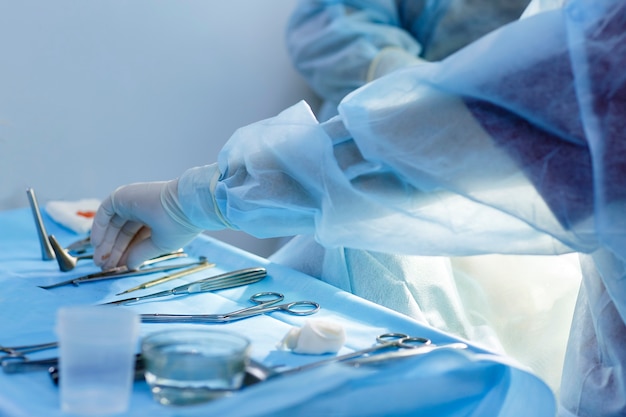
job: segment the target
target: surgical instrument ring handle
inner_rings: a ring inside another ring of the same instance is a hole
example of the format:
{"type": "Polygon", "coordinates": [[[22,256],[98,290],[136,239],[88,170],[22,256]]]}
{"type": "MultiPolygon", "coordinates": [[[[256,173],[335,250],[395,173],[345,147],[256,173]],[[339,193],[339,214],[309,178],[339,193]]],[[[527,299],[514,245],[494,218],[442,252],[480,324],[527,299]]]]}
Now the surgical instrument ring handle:
{"type": "Polygon", "coordinates": [[[385,333],[377,336],[376,341],[384,345],[387,344],[408,349],[411,349],[431,344],[431,340],[427,338],[410,336],[406,334],[402,333],[385,333]]]}
{"type": "Polygon", "coordinates": [[[271,311],[272,309],[281,310],[293,315],[309,315],[315,313],[320,309],[320,305],[318,303],[311,301],[297,301],[279,305],[274,305],[284,300],[285,296],[281,293],[269,291],[271,292],[261,292],[253,294],[248,300],[256,304],[255,306],[250,307],[226,314],[227,317],[244,316],[255,314],[256,312],[263,311],[267,308],[271,311]]]}

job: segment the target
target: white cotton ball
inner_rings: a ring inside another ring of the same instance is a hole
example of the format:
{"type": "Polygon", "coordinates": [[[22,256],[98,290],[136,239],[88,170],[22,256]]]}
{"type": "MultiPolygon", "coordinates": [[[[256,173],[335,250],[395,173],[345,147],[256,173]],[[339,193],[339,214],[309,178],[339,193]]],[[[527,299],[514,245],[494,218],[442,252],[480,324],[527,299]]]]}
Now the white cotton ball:
{"type": "Polygon", "coordinates": [[[280,349],[293,349],[296,347],[298,338],[300,333],[300,329],[295,327],[293,327],[284,337],[279,345],[280,349]]]}
{"type": "Polygon", "coordinates": [[[284,348],[291,349],[294,353],[312,354],[335,353],[340,350],[345,341],[345,329],[339,324],[321,320],[308,320],[301,329],[295,328],[291,329],[282,340],[281,344],[284,348]]]}

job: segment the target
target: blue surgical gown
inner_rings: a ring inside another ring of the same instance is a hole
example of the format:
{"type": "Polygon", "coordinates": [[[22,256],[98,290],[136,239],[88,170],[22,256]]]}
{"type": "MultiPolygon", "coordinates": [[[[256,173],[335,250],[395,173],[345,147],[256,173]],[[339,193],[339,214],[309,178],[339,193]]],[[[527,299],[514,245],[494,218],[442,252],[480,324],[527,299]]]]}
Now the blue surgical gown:
{"type": "MultiPolygon", "coordinates": [[[[503,351],[531,367],[556,390],[559,383],[567,336],[567,331],[554,332],[554,327],[566,328],[569,324],[581,273],[573,257],[535,257],[487,256],[468,258],[424,257],[393,254],[336,247],[319,247],[310,237],[298,236],[272,256],[273,260],[310,274],[345,290],[403,313],[423,322],[497,351],[503,351]],[[515,287],[507,288],[500,283],[494,283],[496,271],[505,271],[515,287]],[[518,303],[503,304],[499,299],[502,295],[516,291],[518,303]],[[552,275],[552,285],[548,288],[542,283],[547,274],[552,275]],[[540,345],[533,341],[548,337],[551,342],[540,345]],[[526,329],[526,338],[518,337],[526,329]],[[500,317],[516,317],[509,321],[500,317]],[[554,276],[557,267],[561,272],[554,276]]],[[[404,67],[440,60],[493,30],[517,19],[526,11],[528,0],[499,1],[493,0],[437,0],[398,1],[380,0],[352,1],[300,0],[287,28],[287,46],[294,65],[324,102],[316,113],[318,120],[326,120],[337,113],[337,105],[345,95],[371,81],[404,67]]]]}
{"type": "Polygon", "coordinates": [[[300,103],[271,118],[237,130],[221,151],[217,165],[194,168],[181,175],[178,193],[184,210],[198,225],[203,225],[202,206],[215,204],[233,227],[261,237],[309,234],[325,246],[343,246],[396,254],[457,256],[486,253],[553,254],[575,251],[582,252],[583,279],[568,345],[560,401],[562,415],[609,416],[626,415],[626,343],[626,272],[626,124],[626,3],[618,0],[572,0],[564,9],[539,14],[498,29],[440,62],[401,69],[362,87],[341,100],[338,116],[320,124],[306,104],[300,103]],[[216,167],[220,173],[218,181],[211,183],[216,167]]]}
{"type": "Polygon", "coordinates": [[[300,0],[288,24],[286,41],[289,54],[294,65],[312,88],[325,102],[317,118],[324,119],[335,114],[337,105],[344,96],[368,82],[401,67],[442,59],[489,32],[519,18],[530,0],[411,0],[370,0],[358,1],[300,0]]]}

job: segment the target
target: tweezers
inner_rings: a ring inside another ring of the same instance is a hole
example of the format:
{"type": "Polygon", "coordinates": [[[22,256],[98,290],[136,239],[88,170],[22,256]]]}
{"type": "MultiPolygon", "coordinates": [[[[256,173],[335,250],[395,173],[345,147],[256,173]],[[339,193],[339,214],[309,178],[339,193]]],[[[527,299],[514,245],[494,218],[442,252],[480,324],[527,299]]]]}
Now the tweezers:
{"type": "Polygon", "coordinates": [[[206,257],[200,257],[198,261],[186,263],[181,263],[157,267],[154,267],[131,270],[124,266],[90,274],[53,284],[40,286],[38,287],[45,289],[49,289],[72,284],[77,286],[81,283],[110,279],[124,278],[145,275],[160,272],[165,272],[182,268],[191,267],[205,263],[206,263],[206,257]]]}
{"type": "MultiPolygon", "coordinates": [[[[129,298],[104,303],[101,305],[122,305],[148,299],[157,298],[175,295],[186,295],[213,291],[247,285],[258,282],[267,276],[266,268],[260,267],[252,267],[229,272],[199,280],[167,290],[147,295],[129,298]]],[[[143,322],[146,315],[142,315],[143,322]]]]}

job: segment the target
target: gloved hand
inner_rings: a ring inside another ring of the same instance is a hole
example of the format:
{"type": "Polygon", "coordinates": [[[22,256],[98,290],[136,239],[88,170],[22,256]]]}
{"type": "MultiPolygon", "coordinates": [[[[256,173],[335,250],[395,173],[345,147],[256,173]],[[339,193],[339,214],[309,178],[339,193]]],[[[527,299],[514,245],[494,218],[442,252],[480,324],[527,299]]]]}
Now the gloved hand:
{"type": "Polygon", "coordinates": [[[91,241],[94,248],[94,262],[104,269],[127,264],[128,268],[137,268],[144,260],[182,248],[197,236],[203,229],[194,225],[183,212],[177,196],[178,179],[166,182],[137,183],[118,188],[100,206],[94,219],[91,235],[91,241]]]}
{"type": "Polygon", "coordinates": [[[395,71],[402,68],[415,65],[419,65],[428,62],[400,48],[394,47],[388,47],[381,50],[371,63],[367,75],[367,82],[372,81],[395,71]]]}

